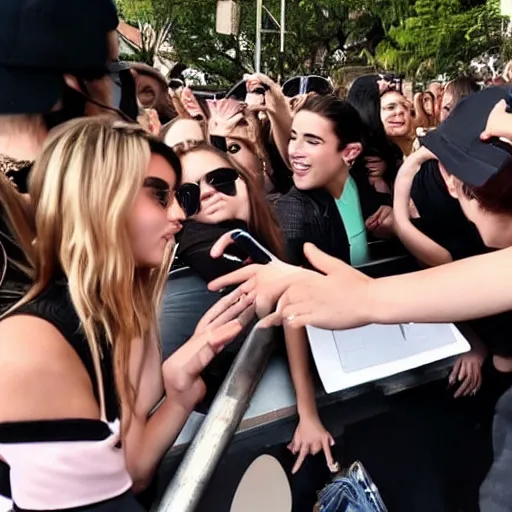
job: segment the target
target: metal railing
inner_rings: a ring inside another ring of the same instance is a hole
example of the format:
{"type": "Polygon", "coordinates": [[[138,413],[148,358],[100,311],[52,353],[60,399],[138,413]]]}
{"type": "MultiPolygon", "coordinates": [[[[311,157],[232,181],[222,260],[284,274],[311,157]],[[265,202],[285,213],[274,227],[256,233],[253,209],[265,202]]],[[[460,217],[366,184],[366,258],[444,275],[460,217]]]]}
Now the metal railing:
{"type": "Polygon", "coordinates": [[[274,345],[274,329],[259,329],[254,327],[244,343],[219,391],[216,396],[204,421],[186,453],[173,479],[167,488],[160,502],[154,509],[158,512],[193,512],[201,499],[216,467],[237,429],[247,408],[266,367],[274,345]]]}

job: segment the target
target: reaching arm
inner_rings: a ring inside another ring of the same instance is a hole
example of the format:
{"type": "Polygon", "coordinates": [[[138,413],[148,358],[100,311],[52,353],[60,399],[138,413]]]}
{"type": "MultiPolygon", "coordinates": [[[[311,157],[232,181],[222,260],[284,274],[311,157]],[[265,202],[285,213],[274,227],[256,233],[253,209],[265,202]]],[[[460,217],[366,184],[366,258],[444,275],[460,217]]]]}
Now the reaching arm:
{"type": "Polygon", "coordinates": [[[395,232],[407,249],[419,260],[424,264],[430,267],[445,264],[452,261],[452,257],[448,250],[439,245],[416,228],[410,219],[410,194],[413,181],[415,176],[420,169],[422,163],[434,156],[424,148],[421,149],[409,156],[400,169],[395,184],[395,191],[393,208],[394,212],[395,232]]]}
{"type": "Polygon", "coordinates": [[[253,90],[261,83],[269,87],[265,94],[265,104],[267,108],[266,112],[269,118],[271,126],[271,132],[281,157],[288,167],[290,167],[288,155],[288,145],[291,132],[292,120],[292,114],[287,100],[278,84],[277,84],[264,74],[257,74],[247,77],[247,83],[248,89],[253,90]]]}
{"type": "Polygon", "coordinates": [[[369,322],[389,323],[406,322],[446,322],[467,320],[499,313],[512,309],[512,247],[492,253],[467,259],[419,272],[373,280],[368,283],[368,294],[372,301],[369,322]]]}

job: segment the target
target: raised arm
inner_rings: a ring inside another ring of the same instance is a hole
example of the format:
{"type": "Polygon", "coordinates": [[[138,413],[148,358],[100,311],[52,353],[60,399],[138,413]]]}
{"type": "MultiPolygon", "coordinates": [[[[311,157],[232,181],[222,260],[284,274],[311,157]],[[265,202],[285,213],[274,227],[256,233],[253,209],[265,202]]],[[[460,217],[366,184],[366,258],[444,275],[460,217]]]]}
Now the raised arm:
{"type": "Polygon", "coordinates": [[[452,256],[448,251],[421,232],[411,221],[410,216],[410,203],[411,199],[410,194],[413,181],[415,176],[424,162],[435,157],[427,149],[423,147],[407,158],[398,173],[395,184],[395,190],[393,208],[394,212],[395,230],[396,234],[407,249],[421,262],[430,267],[444,264],[452,261],[452,256]]]}

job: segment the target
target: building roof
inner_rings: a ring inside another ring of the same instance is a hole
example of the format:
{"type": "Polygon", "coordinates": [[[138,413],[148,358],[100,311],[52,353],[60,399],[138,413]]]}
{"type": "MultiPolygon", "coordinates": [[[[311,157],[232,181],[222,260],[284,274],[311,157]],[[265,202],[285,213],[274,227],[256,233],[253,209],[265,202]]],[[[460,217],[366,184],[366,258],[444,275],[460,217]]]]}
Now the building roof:
{"type": "Polygon", "coordinates": [[[117,31],[127,42],[136,47],[140,49],[142,46],[142,40],[141,33],[139,29],[131,26],[125,22],[121,20],[118,26],[117,31]]]}

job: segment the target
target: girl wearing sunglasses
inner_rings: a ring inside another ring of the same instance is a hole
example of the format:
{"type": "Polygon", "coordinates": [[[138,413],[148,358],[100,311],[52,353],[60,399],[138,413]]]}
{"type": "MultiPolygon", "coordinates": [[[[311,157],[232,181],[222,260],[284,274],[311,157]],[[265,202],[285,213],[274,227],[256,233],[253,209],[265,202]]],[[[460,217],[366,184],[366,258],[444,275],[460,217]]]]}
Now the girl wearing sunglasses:
{"type": "MultiPolygon", "coordinates": [[[[230,155],[204,142],[186,141],[175,148],[185,171],[182,184],[176,192],[177,199],[188,218],[184,223],[178,241],[177,257],[164,293],[162,314],[160,321],[164,356],[168,356],[184,344],[194,331],[203,313],[220,299],[221,294],[213,294],[207,290],[207,282],[241,267],[247,255],[240,251],[231,251],[229,257],[214,261],[209,254],[211,248],[219,237],[230,230],[239,228],[250,232],[258,241],[271,250],[283,255],[282,244],[278,227],[267,204],[264,191],[257,177],[238,165],[230,155]]],[[[237,343],[219,355],[206,375],[209,393],[203,406],[209,402],[210,391],[221,383],[238,347],[237,343]]]]}

